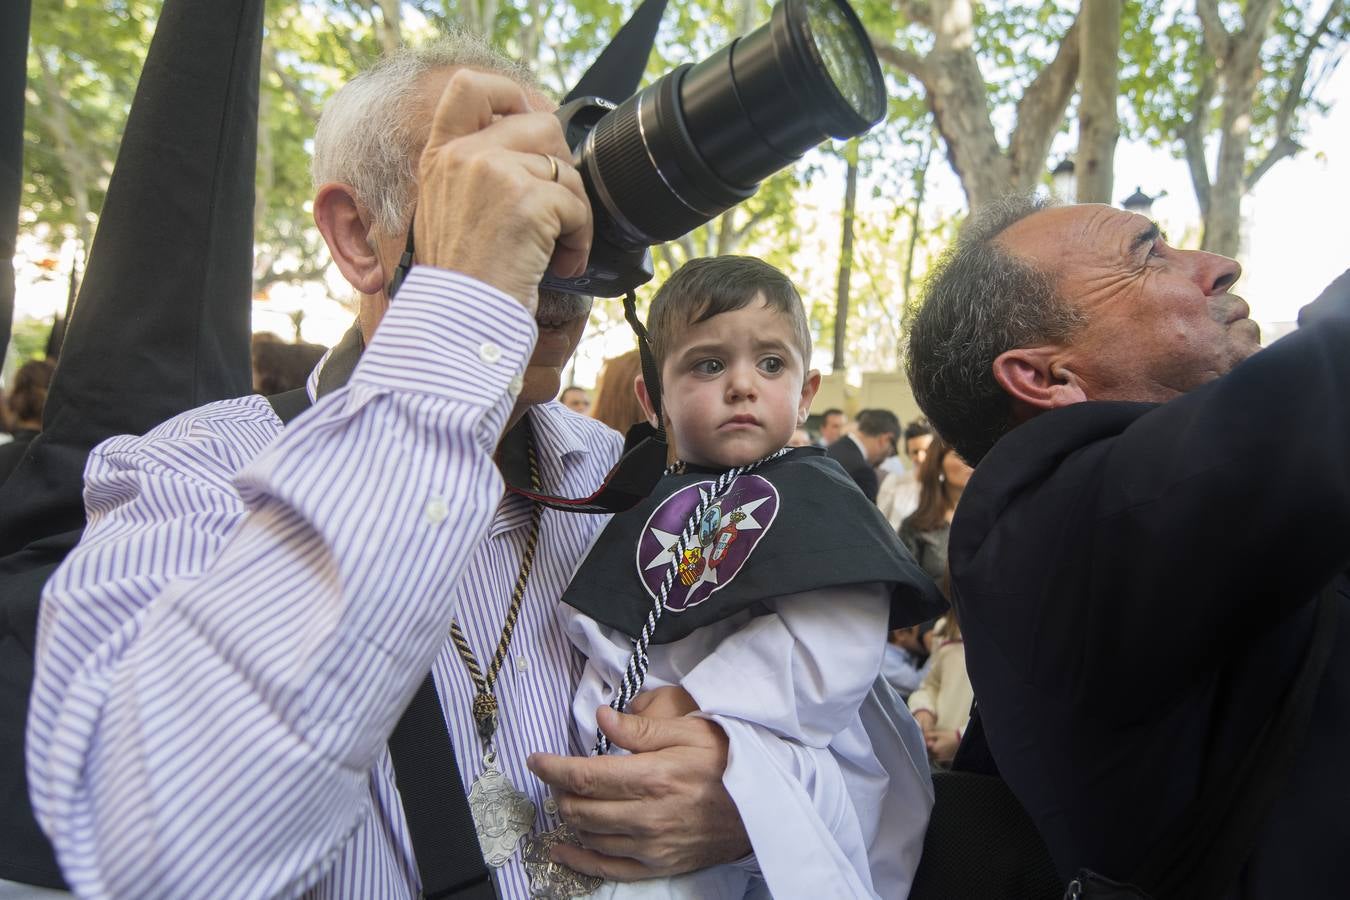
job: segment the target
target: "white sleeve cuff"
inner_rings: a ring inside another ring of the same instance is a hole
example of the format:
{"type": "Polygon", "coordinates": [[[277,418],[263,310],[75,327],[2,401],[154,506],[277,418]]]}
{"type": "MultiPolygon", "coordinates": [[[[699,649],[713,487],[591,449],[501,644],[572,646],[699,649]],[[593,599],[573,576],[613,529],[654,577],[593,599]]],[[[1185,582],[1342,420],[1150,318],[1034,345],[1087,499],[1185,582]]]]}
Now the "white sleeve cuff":
{"type": "Polygon", "coordinates": [[[352,377],[351,383],[383,389],[436,395],[487,408],[509,398],[513,404],[538,335],[537,324],[523,305],[496,289],[462,274],[424,266],[414,267],[385,314],[352,377]]]}

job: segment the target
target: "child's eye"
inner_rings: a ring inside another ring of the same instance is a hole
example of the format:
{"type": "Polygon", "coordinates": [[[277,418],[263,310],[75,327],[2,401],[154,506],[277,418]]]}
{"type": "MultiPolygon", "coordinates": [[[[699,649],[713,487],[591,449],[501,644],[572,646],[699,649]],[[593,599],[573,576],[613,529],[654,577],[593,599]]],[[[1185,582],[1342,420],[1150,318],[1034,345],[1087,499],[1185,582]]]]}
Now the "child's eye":
{"type": "Polygon", "coordinates": [[[698,361],[693,367],[693,371],[699,374],[710,375],[714,375],[720,373],[724,368],[723,364],[720,360],[711,358],[698,361]]]}
{"type": "Polygon", "coordinates": [[[764,359],[760,362],[760,366],[767,374],[776,374],[784,370],[785,364],[781,358],[771,356],[764,359]]]}

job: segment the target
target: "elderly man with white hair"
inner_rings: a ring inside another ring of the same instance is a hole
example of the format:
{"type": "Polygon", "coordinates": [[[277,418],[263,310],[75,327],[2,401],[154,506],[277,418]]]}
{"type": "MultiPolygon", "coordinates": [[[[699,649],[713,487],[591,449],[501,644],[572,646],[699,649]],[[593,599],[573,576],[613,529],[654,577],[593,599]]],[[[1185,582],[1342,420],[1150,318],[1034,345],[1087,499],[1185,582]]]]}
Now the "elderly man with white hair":
{"type": "Polygon", "coordinates": [[[570,729],[570,704],[582,663],[559,629],[556,600],[605,517],[562,514],[505,491],[497,451],[510,443],[530,459],[534,489],[570,496],[589,495],[619,456],[618,435],[551,402],[588,317],[590,299],[538,291],[545,269],[567,278],[583,269],[591,241],[591,211],[551,104],[529,73],[472,39],[457,36],[423,50],[401,52],[349,83],[325,111],[315,142],[315,219],[342,275],[360,295],[359,325],[344,343],[355,363],[347,373],[334,352],[309,380],[310,408],[287,428],[263,396],[242,397],[189,411],[140,436],[113,438],[93,452],[86,474],[89,529],[44,593],[27,750],[34,808],[76,893],[104,897],[413,897],[424,891],[386,742],[429,669],[465,789],[498,793],[479,841],[504,840],[488,894],[531,896],[518,840],[558,825],[561,803],[586,845],[559,847],[556,858],[590,874],[624,880],[682,872],[747,856],[750,843],[721,781],[728,746],[720,728],[702,719],[601,715],[602,726],[633,756],[589,759],[570,729]],[[415,210],[416,265],[392,294],[415,210]]]}

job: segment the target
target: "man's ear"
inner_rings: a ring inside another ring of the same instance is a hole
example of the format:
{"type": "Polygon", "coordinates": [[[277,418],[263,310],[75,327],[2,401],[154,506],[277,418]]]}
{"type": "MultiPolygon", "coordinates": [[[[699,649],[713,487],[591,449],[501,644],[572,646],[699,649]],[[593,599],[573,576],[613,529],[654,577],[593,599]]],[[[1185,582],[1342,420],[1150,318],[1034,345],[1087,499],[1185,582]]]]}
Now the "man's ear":
{"type": "Polygon", "coordinates": [[[313,204],[315,221],[343,277],[360,293],[371,295],[380,293],[387,283],[383,267],[369,240],[369,226],[350,186],[338,183],[326,183],[319,188],[313,204]]]}
{"type": "Polygon", "coordinates": [[[804,424],[809,416],[809,410],[820,385],[821,376],[818,370],[812,369],[807,373],[802,386],[797,418],[797,425],[800,426],[804,424]]]}
{"type": "Polygon", "coordinates": [[[1063,360],[1063,348],[1055,345],[1018,348],[1001,353],[993,362],[993,375],[1001,387],[1012,399],[1015,406],[1032,413],[1061,407],[1088,400],[1082,382],[1063,360]]]}
{"type": "Polygon", "coordinates": [[[634,387],[641,407],[650,425],[654,428],[659,428],[659,421],[650,397],[647,390],[643,376],[640,374],[635,377],[634,387]]]}

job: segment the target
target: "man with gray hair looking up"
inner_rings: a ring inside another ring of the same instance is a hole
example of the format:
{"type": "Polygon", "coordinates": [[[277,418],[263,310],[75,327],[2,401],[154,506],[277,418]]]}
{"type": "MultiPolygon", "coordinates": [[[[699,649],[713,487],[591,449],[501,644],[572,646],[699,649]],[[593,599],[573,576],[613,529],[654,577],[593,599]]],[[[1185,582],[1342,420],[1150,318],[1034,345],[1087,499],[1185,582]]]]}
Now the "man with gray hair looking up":
{"type": "Polygon", "coordinates": [[[917,399],[934,426],[976,468],[953,522],[948,560],[981,724],[996,765],[1043,835],[1062,876],[1088,897],[1101,878],[1131,883],[1157,897],[1341,897],[1350,878],[1347,760],[1350,748],[1350,403],[1350,272],[1302,311],[1300,330],[1258,354],[1258,329],[1232,288],[1241,270],[1231,258],[1171,247],[1148,218],[1095,205],[1054,207],[1016,198],[973,220],[933,274],[909,333],[907,368],[917,399]]]}
{"type": "Polygon", "coordinates": [[[584,846],[558,846],[553,858],[586,873],[622,881],[676,873],[739,859],[751,848],[722,781],[728,742],[718,727],[702,719],[601,715],[600,724],[631,757],[586,759],[571,729],[571,702],[582,663],[561,632],[554,608],[572,570],[606,519],[550,511],[505,488],[498,466],[511,450],[527,461],[527,486],[536,492],[585,497],[619,456],[619,436],[551,401],[586,322],[590,299],[538,291],[546,268],[565,278],[583,271],[591,240],[591,212],[551,103],[527,71],[463,36],[388,59],[338,92],[325,112],[315,143],[315,219],[342,275],[360,295],[359,325],[309,379],[309,410],[286,428],[266,398],[250,396],[191,410],[144,435],[114,438],[93,451],[86,474],[89,528],[44,591],[27,749],[34,807],[74,891],[89,897],[415,897],[425,890],[386,742],[427,673],[445,721],[493,880],[477,887],[510,899],[532,896],[541,868],[525,869],[520,842],[569,820],[584,846]],[[393,297],[409,229],[415,230],[416,264],[393,297]]]}

